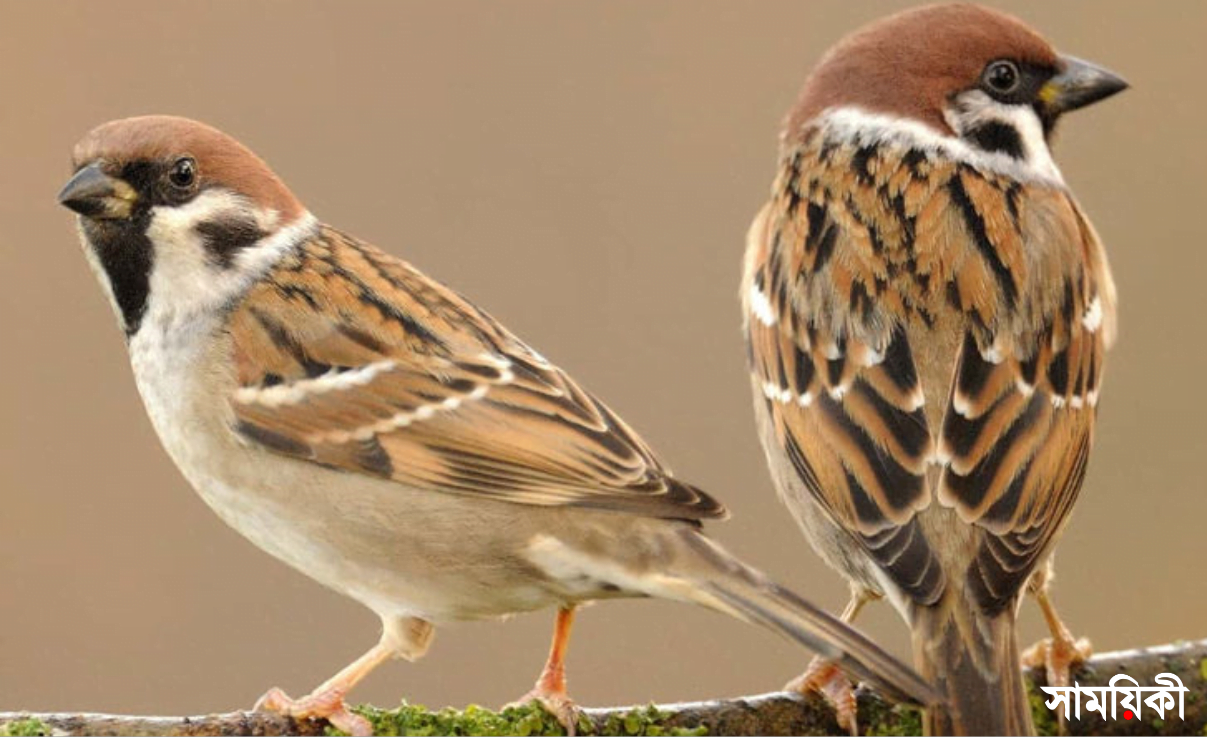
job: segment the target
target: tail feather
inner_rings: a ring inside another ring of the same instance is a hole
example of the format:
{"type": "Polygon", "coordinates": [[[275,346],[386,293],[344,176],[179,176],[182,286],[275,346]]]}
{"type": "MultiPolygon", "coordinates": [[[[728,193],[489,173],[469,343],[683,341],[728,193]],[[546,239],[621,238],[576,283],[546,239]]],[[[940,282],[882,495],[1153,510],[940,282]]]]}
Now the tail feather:
{"type": "Polygon", "coordinates": [[[768,579],[764,575],[742,563],[712,542],[694,532],[686,536],[707,566],[677,573],[687,580],[679,592],[682,597],[769,629],[803,645],[837,664],[854,677],[875,685],[885,696],[898,701],[924,706],[935,702],[942,695],[909,667],[850,626],[768,579]]]}
{"type": "Polygon", "coordinates": [[[967,607],[946,606],[942,603],[932,607],[920,607],[916,610],[912,629],[915,663],[922,675],[944,692],[944,705],[928,710],[924,726],[927,735],[1035,735],[1027,691],[1019,662],[1014,613],[1012,605],[994,616],[982,615],[967,607]]]}

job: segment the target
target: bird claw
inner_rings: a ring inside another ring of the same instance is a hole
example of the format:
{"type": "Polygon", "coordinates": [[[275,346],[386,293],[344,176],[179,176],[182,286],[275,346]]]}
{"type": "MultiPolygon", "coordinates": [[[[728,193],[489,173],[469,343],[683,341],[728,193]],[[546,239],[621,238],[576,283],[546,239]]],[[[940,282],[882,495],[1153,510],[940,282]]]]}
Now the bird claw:
{"type": "Polygon", "coordinates": [[[1088,638],[1074,638],[1067,634],[1063,637],[1051,637],[1041,640],[1023,652],[1021,656],[1024,667],[1045,667],[1048,686],[1065,687],[1069,685],[1071,671],[1081,665],[1089,659],[1093,651],[1092,644],[1088,638]]]}
{"type": "Polygon", "coordinates": [[[292,699],[283,690],[274,687],[262,696],[253,707],[254,711],[272,712],[298,719],[324,719],[334,727],[345,733],[354,737],[368,737],[373,734],[372,725],[368,720],[348,709],[344,699],[344,693],[336,689],[320,690],[300,699],[292,699]]]}
{"type": "Polygon", "coordinates": [[[815,657],[804,673],[786,684],[783,690],[806,695],[813,693],[820,694],[834,710],[838,724],[848,735],[858,735],[857,703],[853,684],[836,664],[815,657]]]}
{"type": "Polygon", "coordinates": [[[556,718],[565,729],[568,736],[573,737],[577,731],[578,721],[581,711],[564,690],[544,689],[538,686],[520,698],[505,705],[503,709],[523,707],[536,701],[543,709],[556,718]]]}

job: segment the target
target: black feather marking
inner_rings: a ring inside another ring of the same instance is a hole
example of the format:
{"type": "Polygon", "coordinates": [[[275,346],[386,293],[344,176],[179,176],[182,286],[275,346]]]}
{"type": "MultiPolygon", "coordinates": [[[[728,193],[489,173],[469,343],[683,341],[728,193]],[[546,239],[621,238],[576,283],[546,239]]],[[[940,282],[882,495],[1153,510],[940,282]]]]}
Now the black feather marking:
{"type": "Polygon", "coordinates": [[[828,382],[831,387],[837,387],[841,380],[847,359],[846,353],[841,353],[838,358],[832,359],[827,359],[826,365],[828,382]]]}
{"type": "Polygon", "coordinates": [[[376,438],[360,442],[357,455],[357,459],[362,469],[372,474],[388,479],[393,473],[393,463],[389,456],[376,438]]]}
{"type": "MultiPolygon", "coordinates": [[[[975,508],[980,505],[994,480],[1007,455],[1013,450],[1021,435],[1029,430],[1039,418],[1043,410],[1046,399],[1037,394],[1030,399],[1026,408],[1011,426],[993,446],[985,457],[966,476],[959,474],[948,468],[946,475],[947,486],[965,507],[975,508]]],[[[948,419],[958,416],[951,412],[948,419]]]]}
{"type": "Polygon", "coordinates": [[[253,219],[232,218],[200,222],[194,228],[201,235],[206,252],[212,262],[222,268],[230,268],[237,254],[250,247],[267,235],[253,219]]]}
{"type": "Polygon", "coordinates": [[[423,325],[413,316],[404,312],[388,301],[383,299],[367,285],[360,284],[361,288],[358,298],[361,303],[373,307],[384,317],[395,321],[402,325],[405,331],[416,338],[421,342],[443,350],[448,350],[445,342],[432,331],[423,325]]]}
{"type": "Polygon", "coordinates": [[[893,334],[887,347],[884,358],[881,364],[886,374],[902,392],[909,392],[914,390],[918,383],[918,378],[910,346],[904,328],[898,325],[894,329],[893,334]]]}
{"type": "Polygon", "coordinates": [[[337,325],[337,330],[348,339],[374,353],[383,354],[387,351],[382,342],[373,336],[364,331],[342,322],[337,325]]]}
{"type": "Polygon", "coordinates": [[[838,234],[838,229],[833,222],[827,220],[824,232],[819,243],[813,266],[814,272],[824,267],[833,254],[835,247],[838,234]]]}
{"type": "Polygon", "coordinates": [[[502,375],[500,370],[496,366],[470,363],[460,363],[458,367],[465,371],[488,380],[494,381],[499,379],[502,375]]]}
{"type": "Polygon", "coordinates": [[[795,371],[794,377],[795,381],[795,387],[799,395],[808,391],[814,375],[815,369],[811,356],[794,345],[795,371]]]}
{"type": "Polygon", "coordinates": [[[307,355],[304,349],[283,327],[266,314],[258,310],[252,309],[251,313],[266,332],[275,346],[290,355],[301,367],[308,378],[315,378],[324,374],[333,369],[331,365],[314,361],[307,355]]]}
{"type": "Polygon", "coordinates": [[[843,466],[850,499],[858,522],[868,525],[879,526],[885,522],[885,516],[883,512],[853,474],[843,466]]]}
{"type": "Polygon", "coordinates": [[[272,450],[300,457],[311,457],[313,454],[309,446],[286,436],[244,421],[239,421],[235,426],[236,432],[272,450]]]}
{"type": "Polygon", "coordinates": [[[1066,395],[1068,391],[1069,374],[1068,367],[1068,353],[1067,348],[1056,353],[1052,358],[1049,364],[1047,374],[1055,395],[1062,397],[1066,395]]]}
{"type": "Polygon", "coordinates": [[[1012,520],[1018,512],[1018,507],[1034,460],[1032,457],[1017,473],[1000,498],[993,503],[981,518],[987,523],[1002,524],[1012,520]]]}
{"type": "Polygon", "coordinates": [[[859,315],[866,325],[870,316],[872,308],[872,301],[866,287],[862,281],[854,281],[851,286],[849,302],[849,309],[853,312],[859,315]]]}
{"type": "Polygon", "coordinates": [[[1015,128],[1005,123],[998,121],[988,121],[968,131],[964,137],[976,146],[988,152],[999,152],[1020,160],[1024,154],[1022,139],[1015,128]]]}
{"type": "Polygon", "coordinates": [[[951,449],[956,458],[965,458],[969,454],[991,419],[995,417],[1000,406],[1012,395],[1007,392],[997,399],[991,407],[976,419],[969,419],[958,413],[953,409],[948,411],[943,427],[943,435],[944,439],[951,449]]]}
{"type": "Polygon", "coordinates": [[[814,470],[792,434],[788,433],[785,439],[785,451],[797,474],[806,487],[816,494],[820,495],[822,491],[814,470]]]}
{"type": "Polygon", "coordinates": [[[916,178],[920,177],[924,179],[924,175],[921,169],[922,165],[930,163],[928,155],[924,150],[918,149],[909,149],[902,158],[902,164],[909,168],[912,175],[916,178]]]}
{"type": "Polygon", "coordinates": [[[1018,297],[1018,288],[1014,281],[1014,276],[1002,261],[995,246],[988,236],[985,223],[963,185],[962,176],[958,174],[949,180],[948,188],[952,201],[961,212],[966,226],[978,250],[990,267],[1003,292],[1008,306],[1014,308],[1018,297]]]}
{"type": "Polygon", "coordinates": [[[288,301],[295,301],[300,300],[306,302],[311,309],[316,310],[320,307],[315,298],[308,290],[292,284],[278,284],[275,285],[277,291],[282,297],[288,301]]]}
{"type": "Polygon", "coordinates": [[[1022,188],[1020,184],[1012,181],[1007,187],[1005,191],[1007,207],[1015,228],[1019,228],[1020,216],[1019,202],[1022,192],[1022,188]]]}
{"type": "Polygon", "coordinates": [[[818,400],[818,408],[833,419],[841,432],[856,446],[858,455],[867,462],[879,488],[883,490],[886,501],[895,512],[902,512],[917,502],[925,491],[924,478],[911,472],[900,464],[890,455],[880,448],[876,441],[861,427],[854,423],[842,406],[827,395],[821,395],[818,400]]]}
{"type": "Polygon", "coordinates": [[[962,298],[958,284],[954,280],[947,283],[946,293],[948,304],[957,310],[963,311],[963,303],[962,298]]]}
{"type": "Polygon", "coordinates": [[[870,168],[871,161],[877,157],[879,146],[877,143],[871,143],[859,147],[852,156],[851,163],[852,168],[860,180],[866,184],[871,184],[875,180],[870,168]]]}
{"type": "Polygon", "coordinates": [[[930,436],[927,426],[924,412],[921,406],[912,412],[905,412],[888,402],[868,384],[861,377],[855,383],[851,391],[867,400],[897,442],[911,459],[918,460],[928,445],[930,436]]]}
{"type": "MultiPolygon", "coordinates": [[[[898,528],[892,528],[877,535],[879,545],[872,548],[873,556],[896,583],[917,602],[924,605],[934,603],[941,593],[943,577],[934,555],[916,519],[912,520],[898,528]]],[[[871,538],[865,535],[864,540],[871,544],[871,538]]]]}
{"type": "Polygon", "coordinates": [[[958,391],[966,397],[975,398],[979,397],[995,370],[995,365],[984,360],[970,330],[965,336],[957,382],[958,391]]]}
{"type": "Polygon", "coordinates": [[[823,226],[828,220],[827,212],[825,206],[810,201],[806,208],[807,231],[804,244],[806,252],[810,252],[817,247],[822,231],[823,226]]]}
{"type": "Polygon", "coordinates": [[[1075,307],[1074,288],[1071,280],[1066,279],[1064,285],[1063,296],[1061,304],[1061,314],[1065,324],[1071,327],[1075,324],[1075,318],[1074,311],[1075,307]]]}
{"type": "Polygon", "coordinates": [[[1034,386],[1036,381],[1038,370],[1038,355],[1034,355],[1030,358],[1019,361],[1019,369],[1022,380],[1029,386],[1034,386]]]}

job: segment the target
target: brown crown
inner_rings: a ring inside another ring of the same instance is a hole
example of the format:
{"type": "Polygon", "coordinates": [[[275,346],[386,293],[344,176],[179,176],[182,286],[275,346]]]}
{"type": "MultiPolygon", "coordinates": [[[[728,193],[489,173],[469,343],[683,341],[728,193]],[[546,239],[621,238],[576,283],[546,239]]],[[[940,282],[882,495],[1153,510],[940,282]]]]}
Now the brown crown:
{"type": "Polygon", "coordinates": [[[73,149],[73,162],[76,168],[101,160],[115,170],[128,163],[139,161],[163,162],[184,156],[194,157],[202,183],[225,187],[249,198],[260,206],[277,210],[284,225],[306,211],[303,205],[263,160],[232,137],[208,125],[182,117],[154,115],[115,120],[101,125],[89,132],[73,149]]]}
{"type": "Polygon", "coordinates": [[[872,23],[844,38],[827,52],[810,75],[786,121],[784,135],[787,141],[799,134],[803,125],[828,108],[845,105],[917,120],[945,133],[952,133],[941,112],[948,97],[976,85],[985,66],[995,59],[1011,59],[1022,63],[1058,68],[1058,55],[1043,37],[1014,17],[972,4],[931,5],[905,11],[872,23]]]}

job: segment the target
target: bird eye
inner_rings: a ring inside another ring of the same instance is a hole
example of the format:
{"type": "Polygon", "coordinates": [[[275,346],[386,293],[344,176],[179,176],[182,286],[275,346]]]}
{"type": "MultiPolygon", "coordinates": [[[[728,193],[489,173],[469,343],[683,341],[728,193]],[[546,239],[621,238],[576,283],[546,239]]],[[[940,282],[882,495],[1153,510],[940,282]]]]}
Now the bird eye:
{"type": "Polygon", "coordinates": [[[168,178],[171,184],[179,189],[186,190],[191,188],[194,184],[196,180],[196,164],[193,158],[186,157],[177,160],[172,166],[168,174],[168,178]]]}
{"type": "Polygon", "coordinates": [[[1014,62],[1007,60],[999,60],[991,63],[985,68],[982,76],[985,85],[993,92],[1000,94],[1009,94],[1017,90],[1021,81],[1021,77],[1018,67],[1014,62]]]}

